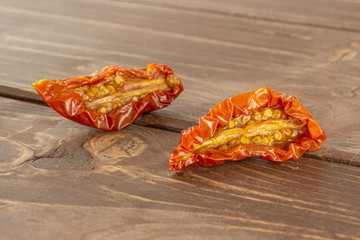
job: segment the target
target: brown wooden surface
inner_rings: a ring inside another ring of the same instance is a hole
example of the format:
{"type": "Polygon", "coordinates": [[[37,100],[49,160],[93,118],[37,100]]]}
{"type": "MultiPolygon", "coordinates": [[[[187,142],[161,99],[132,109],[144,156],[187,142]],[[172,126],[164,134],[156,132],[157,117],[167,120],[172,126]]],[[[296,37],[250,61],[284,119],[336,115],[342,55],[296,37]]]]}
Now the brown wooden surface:
{"type": "MultiPolygon", "coordinates": [[[[19,91],[8,91],[9,86],[27,92],[32,82],[43,78],[54,79],[87,74],[111,64],[133,67],[144,67],[151,62],[165,63],[172,67],[184,82],[185,90],[172,106],[157,113],[181,123],[181,127],[167,126],[171,121],[160,121],[163,125],[157,124],[159,128],[181,131],[183,126],[196,125],[199,117],[203,116],[216,103],[228,97],[264,86],[298,97],[323,126],[329,138],[321,154],[313,153],[315,157],[339,162],[339,154],[353,160],[341,162],[360,165],[360,126],[358,122],[360,115],[359,77],[360,73],[360,39],[357,31],[360,5],[353,1],[319,1],[312,5],[306,2],[298,3],[294,1],[240,1],[224,1],[220,4],[216,1],[193,1],[178,1],[174,3],[158,1],[73,1],[63,0],[54,2],[13,0],[0,2],[0,11],[4,18],[0,26],[2,37],[0,44],[1,56],[0,83],[7,87],[0,91],[0,95],[19,97],[19,91]],[[338,16],[338,22],[352,29],[343,29],[334,23],[334,15],[338,16]],[[257,15],[288,19],[283,21],[257,17],[257,15]],[[324,21],[330,26],[325,28],[324,21]]],[[[151,125],[155,122],[147,118],[138,121],[145,125],[151,125]]],[[[39,97],[32,95],[37,102],[39,97]]]]}
{"type": "Polygon", "coordinates": [[[359,12],[360,4],[360,0],[319,0],[315,1],[309,0],[305,0],[294,3],[294,1],[282,0],[265,1],[263,0],[230,0],[219,2],[215,0],[184,0],[180,1],[148,0],[138,0],[136,2],[153,6],[159,6],[197,12],[208,12],[214,14],[229,16],[229,15],[237,17],[263,20],[267,21],[288,23],[294,25],[300,25],[309,26],[317,28],[322,28],[335,29],[345,31],[360,32],[360,17],[359,12]]]}
{"type": "Polygon", "coordinates": [[[132,1],[92,0],[27,1],[23,0],[0,1],[0,109],[0,239],[360,239],[360,142],[360,93],[360,24],[360,2],[355,0],[275,1],[258,0],[226,1],[201,0],[187,1],[142,0],[132,1]],[[180,172],[167,171],[168,157],[179,141],[180,131],[193,125],[214,105],[227,97],[263,86],[297,96],[321,124],[328,135],[328,140],[320,150],[308,153],[299,160],[278,164],[255,158],[208,168],[191,167],[180,172]],[[30,87],[31,83],[43,78],[54,79],[87,74],[108,65],[118,65],[141,68],[152,62],[164,63],[172,67],[184,83],[185,90],[171,106],[165,109],[141,116],[134,124],[122,131],[110,133],[75,124],[46,107],[30,87]]]}
{"type": "Polygon", "coordinates": [[[14,156],[8,154],[0,166],[0,207],[0,239],[240,239],[360,239],[360,198],[359,190],[360,168],[305,158],[283,163],[275,163],[255,158],[208,168],[190,167],[182,172],[168,172],[167,167],[168,156],[177,142],[180,134],[167,131],[133,125],[122,131],[111,133],[79,126],[58,116],[45,107],[13,100],[1,99],[0,112],[1,125],[13,130],[1,133],[1,152],[19,154],[14,156]]]}

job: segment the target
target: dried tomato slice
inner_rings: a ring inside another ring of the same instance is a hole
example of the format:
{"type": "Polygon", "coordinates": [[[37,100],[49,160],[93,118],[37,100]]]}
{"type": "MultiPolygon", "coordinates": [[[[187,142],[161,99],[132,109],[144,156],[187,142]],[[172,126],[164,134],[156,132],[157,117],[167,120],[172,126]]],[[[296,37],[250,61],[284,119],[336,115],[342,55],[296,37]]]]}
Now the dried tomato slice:
{"type": "Polygon", "coordinates": [[[172,69],[163,64],[149,64],[146,69],[131,69],[123,67],[111,66],[105,67],[100,74],[96,72],[90,75],[56,80],[48,80],[44,79],[34,83],[32,86],[50,107],[63,116],[77,123],[105,130],[112,131],[120,130],[130,124],[144,112],[148,112],[166,107],[183,91],[183,85],[172,69]]]}
{"type": "Polygon", "coordinates": [[[303,105],[293,96],[288,96],[282,93],[274,91],[267,87],[265,87],[235,96],[224,100],[216,105],[204,116],[199,121],[199,126],[195,126],[183,131],[179,145],[172,153],[169,160],[169,170],[180,170],[190,165],[203,166],[212,166],[220,164],[228,160],[236,161],[249,157],[259,156],[265,159],[281,162],[290,159],[299,159],[307,150],[312,151],[318,149],[326,141],[326,136],[319,124],[303,105]]]}

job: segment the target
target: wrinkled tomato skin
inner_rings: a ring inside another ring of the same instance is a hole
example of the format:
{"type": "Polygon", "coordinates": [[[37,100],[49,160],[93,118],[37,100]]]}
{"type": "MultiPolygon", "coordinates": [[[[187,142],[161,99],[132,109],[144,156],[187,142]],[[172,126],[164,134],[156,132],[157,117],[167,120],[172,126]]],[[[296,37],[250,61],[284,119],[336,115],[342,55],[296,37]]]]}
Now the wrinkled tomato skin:
{"type": "Polygon", "coordinates": [[[83,100],[81,96],[71,90],[86,85],[98,84],[102,82],[107,82],[106,77],[110,76],[120,71],[122,76],[132,78],[136,77],[149,79],[153,79],[159,76],[166,77],[174,74],[173,70],[164,64],[154,64],[149,64],[146,69],[131,69],[123,67],[111,66],[107,67],[99,74],[95,73],[91,75],[55,80],[41,80],[32,86],[49,106],[61,115],[77,123],[95,128],[111,131],[116,131],[124,128],[129,125],[144,112],[148,112],[167,107],[184,89],[180,81],[171,88],[171,91],[165,91],[161,90],[151,93],[140,101],[131,101],[124,105],[108,113],[102,113],[95,111],[90,111],[85,108],[83,100]]]}
{"type": "Polygon", "coordinates": [[[229,160],[236,161],[249,157],[253,157],[257,156],[269,160],[281,162],[291,159],[295,160],[301,157],[307,151],[313,151],[320,148],[326,140],[326,135],[320,125],[304,106],[293,96],[289,96],[266,87],[264,87],[226,99],[216,105],[204,116],[199,119],[199,126],[195,126],[183,131],[179,144],[172,153],[169,160],[169,170],[181,170],[190,165],[201,166],[205,167],[217,165],[229,160]],[[308,134],[301,137],[294,143],[292,143],[285,149],[281,149],[273,146],[257,145],[251,144],[222,151],[220,150],[203,153],[194,153],[194,144],[200,144],[213,136],[217,129],[226,125],[234,117],[242,114],[246,115],[267,107],[282,109],[287,114],[306,123],[308,134]],[[191,155],[191,157],[183,159],[184,157],[191,155]]]}

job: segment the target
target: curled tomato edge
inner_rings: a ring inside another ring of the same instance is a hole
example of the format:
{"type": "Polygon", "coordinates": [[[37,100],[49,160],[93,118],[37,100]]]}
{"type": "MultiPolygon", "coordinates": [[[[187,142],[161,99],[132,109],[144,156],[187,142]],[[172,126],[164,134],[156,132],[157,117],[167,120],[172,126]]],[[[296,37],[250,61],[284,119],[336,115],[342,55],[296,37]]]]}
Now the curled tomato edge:
{"type": "Polygon", "coordinates": [[[167,107],[184,89],[181,81],[173,86],[171,91],[160,90],[151,93],[140,101],[135,102],[131,101],[124,105],[107,113],[101,113],[94,111],[86,110],[84,104],[80,95],[68,89],[86,85],[96,84],[116,72],[120,71],[124,77],[134,76],[145,77],[148,79],[154,79],[158,74],[175,75],[171,68],[164,64],[153,63],[148,65],[147,69],[131,69],[123,67],[111,66],[105,67],[100,74],[96,72],[90,75],[77,77],[53,80],[43,79],[32,84],[32,88],[34,88],[46,103],[58,113],[64,117],[70,120],[80,124],[108,131],[117,131],[126,127],[136,120],[143,112],[149,112],[167,107]]]}
{"type": "Polygon", "coordinates": [[[313,151],[320,148],[326,140],[326,135],[320,125],[305,107],[299,101],[295,96],[289,96],[273,90],[268,87],[264,87],[225,99],[211,108],[207,114],[199,119],[199,125],[182,131],[180,141],[178,145],[173,151],[169,159],[169,169],[174,171],[183,169],[190,165],[203,166],[214,166],[222,163],[227,160],[236,161],[249,157],[259,157],[278,162],[282,162],[291,159],[295,160],[300,158],[306,151],[313,151]],[[223,151],[198,154],[194,154],[194,149],[193,144],[200,144],[205,140],[211,138],[217,129],[227,124],[232,118],[241,114],[250,114],[265,107],[280,108],[284,109],[285,113],[306,123],[311,136],[306,136],[293,143],[285,150],[275,147],[251,144],[247,145],[243,145],[223,151]],[[192,155],[187,160],[183,160],[184,156],[192,155]]]}

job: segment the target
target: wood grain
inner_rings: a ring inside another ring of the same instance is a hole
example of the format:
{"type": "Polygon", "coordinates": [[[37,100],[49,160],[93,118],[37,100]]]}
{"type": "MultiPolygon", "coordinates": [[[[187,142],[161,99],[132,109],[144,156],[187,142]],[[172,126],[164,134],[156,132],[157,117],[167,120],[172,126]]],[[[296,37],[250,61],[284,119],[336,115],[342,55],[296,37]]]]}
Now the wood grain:
{"type": "MultiPolygon", "coordinates": [[[[42,160],[37,161],[36,164],[52,162],[53,166],[49,168],[56,168],[57,161],[60,159],[66,159],[65,155],[79,155],[77,148],[80,144],[78,140],[82,141],[92,129],[72,122],[64,118],[57,114],[51,109],[47,107],[0,97],[0,126],[1,157],[0,172],[6,171],[21,165],[29,161],[33,161],[39,159],[47,159],[46,161],[42,160]]],[[[58,168],[77,168],[79,161],[86,162],[86,158],[83,159],[79,159],[71,164],[67,160],[63,161],[63,166],[58,166],[58,168]]]]}
{"type": "Polygon", "coordinates": [[[3,96],[19,98],[19,92],[30,87],[31,83],[43,78],[54,79],[87,74],[111,64],[141,68],[152,62],[166,63],[180,76],[186,89],[170,107],[137,120],[139,124],[178,132],[192,125],[196,125],[199,117],[203,116],[214,105],[225,98],[260,87],[267,86],[290,95],[295,95],[311,112],[324,128],[329,138],[324,147],[330,151],[316,157],[338,162],[337,153],[341,152],[351,157],[352,161],[340,160],[352,164],[358,164],[360,151],[359,105],[360,41],[358,34],[357,5],[355,1],[316,1],[315,5],[290,1],[244,1],[237,3],[230,0],[219,3],[211,0],[206,4],[202,1],[167,3],[160,1],[144,1],[128,2],[89,0],[47,2],[39,0],[33,1],[0,1],[0,10],[4,20],[0,25],[2,36],[0,43],[0,85],[15,87],[10,90],[0,89],[3,96]],[[336,25],[334,21],[343,22],[349,29],[336,25]],[[279,13],[278,18],[271,20],[274,13],[279,13]]]}
{"type": "Polygon", "coordinates": [[[224,1],[183,0],[174,2],[158,0],[116,1],[107,0],[11,1],[0,0],[0,129],[0,239],[262,239],[360,239],[360,168],[331,162],[331,161],[359,166],[360,160],[359,92],[360,78],[359,2],[355,0],[275,1],[258,0],[224,1]],[[278,163],[252,158],[208,168],[190,167],[180,172],[168,172],[168,157],[180,139],[180,131],[192,125],[214,105],[227,97],[263,86],[297,96],[321,123],[329,138],[321,150],[309,153],[299,160],[278,163]],[[167,63],[184,82],[185,90],[170,107],[140,117],[135,123],[122,131],[109,133],[79,125],[61,117],[50,108],[38,104],[43,102],[29,89],[31,83],[43,78],[54,79],[87,74],[111,64],[141,68],[152,62],[167,63]]]}
{"type": "Polygon", "coordinates": [[[337,30],[359,32],[360,28],[359,22],[360,18],[358,13],[360,10],[360,1],[356,0],[319,0],[315,1],[307,0],[301,2],[284,0],[267,1],[263,0],[229,0],[220,2],[213,0],[184,0],[173,2],[161,0],[139,0],[130,2],[133,3],[170,8],[174,8],[187,11],[202,12],[206,12],[214,14],[259,20],[275,22],[289,23],[295,25],[301,25],[319,28],[335,29],[337,30]]]}
{"type": "Polygon", "coordinates": [[[1,99],[0,110],[0,121],[2,127],[0,136],[15,144],[16,150],[24,147],[36,154],[37,158],[24,158],[20,165],[8,151],[0,166],[0,239],[185,239],[295,239],[360,239],[360,193],[359,188],[360,168],[306,158],[282,163],[276,163],[256,158],[251,158],[236,162],[230,162],[211,168],[190,167],[180,172],[170,172],[167,168],[169,155],[178,142],[181,134],[173,132],[133,125],[119,132],[108,132],[82,127],[58,116],[45,107],[8,99],[1,99]]]}

